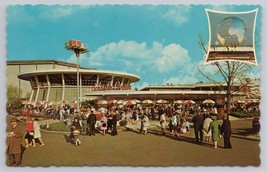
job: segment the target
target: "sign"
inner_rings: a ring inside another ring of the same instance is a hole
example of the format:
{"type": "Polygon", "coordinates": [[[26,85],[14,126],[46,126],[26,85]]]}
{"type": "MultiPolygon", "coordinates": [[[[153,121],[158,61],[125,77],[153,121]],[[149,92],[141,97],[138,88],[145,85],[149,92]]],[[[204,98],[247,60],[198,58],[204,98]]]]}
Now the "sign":
{"type": "Polygon", "coordinates": [[[131,90],[131,86],[129,85],[121,86],[117,86],[113,87],[109,85],[110,86],[103,86],[99,85],[101,86],[96,86],[91,89],[93,91],[103,91],[118,90],[131,90]]]}

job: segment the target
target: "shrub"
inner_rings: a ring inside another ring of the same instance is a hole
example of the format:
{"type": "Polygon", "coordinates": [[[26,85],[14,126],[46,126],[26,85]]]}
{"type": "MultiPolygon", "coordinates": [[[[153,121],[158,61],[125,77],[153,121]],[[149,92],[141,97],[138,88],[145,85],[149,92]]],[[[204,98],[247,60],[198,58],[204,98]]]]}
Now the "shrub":
{"type": "Polygon", "coordinates": [[[58,123],[53,123],[49,124],[49,128],[46,128],[46,125],[41,125],[41,128],[44,129],[52,131],[57,131],[70,132],[70,127],[68,126],[63,122],[56,122],[58,123]]]}
{"type": "Polygon", "coordinates": [[[231,115],[238,118],[250,118],[255,116],[259,116],[261,114],[258,112],[248,112],[243,111],[239,112],[233,112],[231,115]]]}

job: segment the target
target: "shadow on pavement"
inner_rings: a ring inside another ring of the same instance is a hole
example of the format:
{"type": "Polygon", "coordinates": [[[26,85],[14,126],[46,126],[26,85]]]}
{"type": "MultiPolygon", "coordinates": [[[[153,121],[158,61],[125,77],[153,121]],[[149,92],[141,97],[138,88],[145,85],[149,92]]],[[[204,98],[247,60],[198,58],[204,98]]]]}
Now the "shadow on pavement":
{"type": "Polygon", "coordinates": [[[66,142],[72,143],[72,140],[69,135],[64,135],[64,139],[65,137],[66,142]]]}
{"type": "Polygon", "coordinates": [[[185,142],[193,144],[202,146],[209,147],[213,146],[214,145],[204,142],[203,142],[199,144],[196,143],[195,138],[184,136],[186,135],[180,134],[180,137],[178,138],[171,135],[170,134],[160,135],[159,131],[155,129],[149,129],[148,132],[150,134],[161,137],[165,137],[172,140],[176,140],[180,142],[185,142]]]}
{"type": "Polygon", "coordinates": [[[235,138],[248,140],[255,141],[259,141],[260,139],[260,137],[253,136],[252,133],[253,135],[253,130],[250,128],[237,128],[232,130],[232,135],[231,137],[235,138]],[[256,138],[253,138],[254,137],[256,138]]]}

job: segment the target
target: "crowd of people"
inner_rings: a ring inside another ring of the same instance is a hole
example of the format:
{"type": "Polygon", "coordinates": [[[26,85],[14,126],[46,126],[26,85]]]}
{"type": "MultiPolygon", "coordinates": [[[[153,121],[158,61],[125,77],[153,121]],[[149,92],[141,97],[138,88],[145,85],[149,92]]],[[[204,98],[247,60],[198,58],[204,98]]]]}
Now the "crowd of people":
{"type": "Polygon", "coordinates": [[[218,110],[224,116],[228,117],[228,115],[224,113],[224,109],[218,109],[215,107],[209,107],[206,105],[202,106],[196,105],[188,106],[188,108],[178,105],[166,105],[142,106],[134,105],[120,106],[113,105],[115,106],[96,108],[89,108],[81,112],[80,117],[77,113],[71,126],[72,130],[70,136],[73,140],[73,145],[80,145],[81,141],[77,139],[79,134],[85,135],[94,136],[97,130],[103,135],[109,133],[113,136],[118,135],[117,129],[118,121],[124,121],[127,128],[138,125],[139,127],[138,133],[146,135],[149,132],[150,120],[159,120],[160,131],[158,135],[165,136],[168,129],[173,138],[180,140],[180,134],[185,134],[190,132],[190,129],[193,125],[196,143],[201,144],[204,136],[205,141],[210,142],[211,139],[214,143],[214,147],[217,148],[217,142],[223,135],[225,142],[225,148],[231,148],[230,140],[231,132],[231,126],[230,122],[226,117],[221,125],[217,122],[218,110]],[[75,138],[75,130],[77,134],[75,138]]]}
{"type": "Polygon", "coordinates": [[[37,118],[31,118],[38,113],[46,116],[51,119],[64,121],[70,128],[70,137],[73,145],[79,146],[82,142],[79,137],[80,135],[89,136],[95,136],[97,131],[104,136],[107,134],[114,136],[118,135],[117,128],[118,124],[124,123],[125,127],[130,128],[136,125],[138,129],[137,133],[146,135],[149,131],[151,120],[158,122],[160,128],[159,135],[162,136],[169,134],[175,139],[181,140],[180,135],[190,133],[190,128],[193,127],[196,144],[202,144],[203,142],[210,142],[212,139],[214,149],[218,147],[218,141],[222,136],[224,140],[224,148],[231,149],[232,147],[230,139],[231,137],[231,123],[228,114],[224,112],[225,107],[221,104],[207,104],[195,103],[193,104],[151,104],[117,105],[116,104],[100,107],[94,106],[82,107],[80,113],[77,112],[75,108],[67,105],[59,106],[49,106],[45,108],[37,108],[31,105],[25,105],[22,110],[22,115],[27,117],[26,120],[26,133],[17,123],[17,119],[12,117],[11,122],[12,129],[8,134],[8,141],[7,151],[10,165],[19,165],[21,161],[19,155],[21,152],[21,140],[24,140],[25,144],[25,148],[36,147],[36,141],[40,142],[40,147],[45,145],[42,139],[40,129],[40,124],[37,118]],[[223,118],[222,125],[218,121],[218,114],[222,114],[223,118]]]}

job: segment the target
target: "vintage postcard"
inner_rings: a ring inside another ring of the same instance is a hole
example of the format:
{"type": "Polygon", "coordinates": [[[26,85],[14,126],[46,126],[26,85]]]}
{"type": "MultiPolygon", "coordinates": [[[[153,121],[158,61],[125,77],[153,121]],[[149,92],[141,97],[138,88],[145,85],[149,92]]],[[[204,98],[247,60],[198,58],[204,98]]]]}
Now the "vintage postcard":
{"type": "Polygon", "coordinates": [[[260,83],[262,5],[220,5],[204,4],[200,5],[182,4],[162,4],[84,5],[37,5],[8,5],[6,9],[7,21],[6,30],[7,34],[6,41],[7,52],[6,57],[7,96],[6,105],[6,165],[10,168],[16,167],[85,166],[151,166],[155,167],[220,166],[250,166],[257,167],[261,166],[260,148],[259,144],[261,140],[260,134],[261,120],[259,106],[261,102],[260,83]]]}

